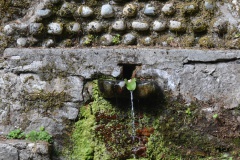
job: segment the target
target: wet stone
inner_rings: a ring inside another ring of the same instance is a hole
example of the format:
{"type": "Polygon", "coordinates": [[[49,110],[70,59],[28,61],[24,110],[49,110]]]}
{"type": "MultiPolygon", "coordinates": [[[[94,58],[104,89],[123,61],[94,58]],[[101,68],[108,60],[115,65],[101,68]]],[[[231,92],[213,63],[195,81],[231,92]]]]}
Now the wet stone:
{"type": "Polygon", "coordinates": [[[164,5],[161,11],[166,15],[169,16],[174,14],[175,12],[175,8],[173,3],[168,3],[164,5]]]}
{"type": "Polygon", "coordinates": [[[29,26],[29,33],[33,35],[41,34],[44,27],[42,23],[30,23],[29,26]]]}
{"type": "Polygon", "coordinates": [[[52,39],[48,39],[46,40],[42,43],[43,48],[44,47],[49,48],[54,46],[55,44],[54,40],[52,39]]]}
{"type": "Polygon", "coordinates": [[[106,34],[104,35],[100,38],[101,44],[105,46],[109,46],[113,44],[113,36],[109,34],[106,34]]]}
{"type": "Polygon", "coordinates": [[[153,29],[152,27],[153,31],[158,31],[156,32],[163,31],[166,29],[167,25],[165,21],[154,21],[153,24],[153,29]]]}
{"type": "Polygon", "coordinates": [[[90,22],[87,26],[87,31],[89,32],[98,33],[102,31],[103,27],[101,23],[97,21],[92,21],[94,22],[90,22]]]}
{"type": "Polygon", "coordinates": [[[36,13],[36,15],[42,18],[46,18],[51,16],[51,10],[49,9],[40,9],[42,10],[37,10],[36,13]]]}
{"type": "Polygon", "coordinates": [[[63,28],[63,24],[61,23],[53,23],[55,22],[48,24],[48,32],[49,34],[58,35],[62,34],[63,28]]]}
{"type": "Polygon", "coordinates": [[[123,41],[122,39],[123,44],[130,45],[132,45],[136,43],[136,36],[134,34],[130,33],[127,34],[123,36],[123,41]]]}
{"type": "Polygon", "coordinates": [[[110,18],[114,16],[114,11],[112,6],[108,4],[106,4],[102,6],[101,9],[101,16],[104,18],[110,18]]]}
{"type": "Polygon", "coordinates": [[[88,6],[83,5],[81,6],[77,9],[77,14],[82,17],[89,17],[93,15],[93,11],[92,8],[88,7],[88,6]]]}
{"type": "Polygon", "coordinates": [[[126,4],[123,9],[123,15],[127,17],[131,17],[136,16],[137,12],[137,6],[134,4],[129,3],[131,4],[126,4]]]}
{"type": "Polygon", "coordinates": [[[156,8],[151,4],[146,4],[145,8],[144,9],[144,14],[147,15],[152,16],[156,15],[156,8]]]}
{"type": "Polygon", "coordinates": [[[149,29],[149,27],[148,23],[144,22],[134,21],[132,23],[132,28],[137,31],[145,31],[149,29]]]}
{"type": "Polygon", "coordinates": [[[119,21],[115,21],[112,26],[113,29],[117,31],[122,31],[126,29],[126,25],[124,21],[122,20],[117,20],[119,21]]]}
{"type": "Polygon", "coordinates": [[[70,33],[79,33],[81,29],[81,25],[77,22],[71,22],[66,25],[66,30],[70,33]]]}

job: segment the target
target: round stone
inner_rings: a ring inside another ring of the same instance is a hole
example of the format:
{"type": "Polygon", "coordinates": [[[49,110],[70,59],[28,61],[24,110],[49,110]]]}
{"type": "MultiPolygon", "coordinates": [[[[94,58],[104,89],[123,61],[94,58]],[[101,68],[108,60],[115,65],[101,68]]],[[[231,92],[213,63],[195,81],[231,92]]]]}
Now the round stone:
{"type": "Polygon", "coordinates": [[[29,26],[29,33],[33,35],[37,35],[42,33],[44,27],[42,23],[30,23],[29,26]]]}
{"type": "Polygon", "coordinates": [[[59,16],[64,17],[71,17],[75,11],[76,9],[76,8],[75,4],[67,2],[65,2],[61,7],[59,11],[58,12],[59,16]]]}
{"type": "Polygon", "coordinates": [[[36,11],[36,15],[42,18],[46,18],[51,16],[51,10],[49,9],[41,9],[36,11]]]}
{"type": "Polygon", "coordinates": [[[197,4],[195,3],[189,3],[191,4],[187,4],[183,7],[183,11],[185,14],[189,14],[190,15],[197,12],[198,10],[197,4]]]}
{"type": "Polygon", "coordinates": [[[144,22],[134,21],[132,23],[132,28],[137,31],[145,31],[149,29],[149,27],[148,23],[144,22]]]}
{"type": "Polygon", "coordinates": [[[157,20],[153,22],[153,31],[158,31],[156,32],[163,31],[166,29],[167,25],[165,21],[157,21],[157,20]]]}
{"type": "Polygon", "coordinates": [[[84,36],[80,41],[80,44],[85,46],[89,46],[92,45],[94,39],[93,35],[88,35],[84,36]]]}
{"type": "Polygon", "coordinates": [[[27,45],[27,38],[18,38],[17,41],[17,46],[22,47],[28,46],[27,45]]]}
{"type": "Polygon", "coordinates": [[[62,34],[63,28],[63,24],[61,23],[53,23],[55,22],[48,24],[48,32],[49,34],[58,35],[62,34]]]}
{"type": "Polygon", "coordinates": [[[105,46],[109,46],[113,44],[113,36],[109,34],[106,34],[104,35],[100,38],[101,44],[105,46]]]}
{"type": "Polygon", "coordinates": [[[151,37],[145,37],[142,41],[143,44],[147,46],[151,45],[152,43],[153,45],[153,41],[151,37]]]}
{"type": "Polygon", "coordinates": [[[7,25],[5,26],[4,26],[3,30],[6,35],[10,35],[14,34],[15,29],[14,28],[12,25],[7,25]]]}
{"type": "Polygon", "coordinates": [[[66,25],[66,30],[70,33],[79,33],[81,29],[81,27],[79,23],[77,22],[71,22],[66,25]]]}
{"type": "Polygon", "coordinates": [[[97,21],[92,21],[94,22],[90,22],[87,26],[87,31],[90,32],[98,33],[102,31],[102,27],[103,28],[101,23],[97,21]]]}
{"type": "Polygon", "coordinates": [[[169,16],[174,14],[175,12],[175,8],[173,3],[168,3],[164,5],[162,9],[162,11],[165,15],[169,16]]]}
{"type": "Polygon", "coordinates": [[[131,4],[126,4],[123,9],[123,15],[127,17],[132,17],[136,15],[137,13],[137,6],[134,4],[129,3],[131,4]]]}
{"type": "Polygon", "coordinates": [[[179,21],[175,21],[171,20],[169,26],[169,28],[171,31],[182,32],[186,30],[186,27],[184,23],[183,25],[183,23],[179,21]]]}
{"type": "Polygon", "coordinates": [[[198,19],[194,19],[192,22],[193,26],[193,31],[196,32],[202,32],[206,31],[208,26],[206,21],[205,20],[201,18],[196,18],[198,19]]]}
{"type": "Polygon", "coordinates": [[[52,47],[53,47],[55,43],[53,39],[49,39],[45,40],[42,44],[42,46],[47,48],[52,47]]]}
{"type": "Polygon", "coordinates": [[[126,25],[124,21],[122,20],[117,20],[119,21],[115,21],[112,26],[113,29],[117,31],[122,31],[126,29],[126,25]]]}
{"type": "Polygon", "coordinates": [[[110,4],[106,4],[102,6],[101,9],[101,16],[104,18],[110,18],[114,16],[114,12],[113,8],[110,4]]]}
{"type": "Polygon", "coordinates": [[[82,17],[89,17],[93,15],[93,11],[92,8],[88,7],[88,6],[83,5],[81,6],[77,9],[77,14],[82,17]]]}
{"type": "Polygon", "coordinates": [[[127,34],[123,36],[123,41],[122,39],[123,43],[123,44],[130,45],[132,45],[136,43],[136,36],[130,33],[127,34]]]}
{"type": "Polygon", "coordinates": [[[214,8],[214,2],[211,0],[207,0],[204,2],[204,6],[206,10],[213,10],[214,8]]]}
{"type": "Polygon", "coordinates": [[[152,16],[156,15],[156,8],[151,4],[146,4],[145,8],[144,9],[144,14],[147,15],[152,16]]]}

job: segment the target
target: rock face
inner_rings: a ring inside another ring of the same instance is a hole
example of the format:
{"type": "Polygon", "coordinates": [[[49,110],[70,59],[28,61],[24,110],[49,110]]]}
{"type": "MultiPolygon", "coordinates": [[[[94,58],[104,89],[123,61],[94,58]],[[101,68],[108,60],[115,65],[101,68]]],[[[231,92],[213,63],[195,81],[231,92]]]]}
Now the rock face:
{"type": "MultiPolygon", "coordinates": [[[[98,77],[97,75],[103,75],[121,78],[123,67],[125,65],[141,65],[141,69],[136,74],[136,78],[154,81],[164,90],[171,91],[175,97],[180,95],[188,102],[197,100],[205,102],[212,102],[210,108],[204,110],[208,110],[224,108],[225,109],[234,108],[238,106],[240,102],[240,89],[239,85],[240,81],[240,52],[228,50],[194,50],[174,49],[170,50],[162,49],[116,49],[112,48],[106,49],[31,49],[7,48],[4,53],[4,58],[0,62],[0,128],[0,132],[5,135],[16,126],[27,132],[37,129],[42,126],[55,137],[54,147],[61,150],[65,138],[68,140],[69,128],[78,116],[80,106],[85,102],[90,100],[91,94],[91,87],[88,82],[98,77]],[[84,86],[84,84],[88,84],[88,87],[84,86]]],[[[13,152],[8,156],[17,156],[16,151],[12,146],[8,148],[13,152]]]]}
{"type": "Polygon", "coordinates": [[[5,141],[0,141],[0,159],[3,160],[18,160],[16,159],[23,160],[31,159],[38,160],[50,160],[51,158],[50,154],[51,146],[49,146],[49,144],[43,142],[37,143],[32,143],[27,141],[19,140],[9,140],[5,141]]]}

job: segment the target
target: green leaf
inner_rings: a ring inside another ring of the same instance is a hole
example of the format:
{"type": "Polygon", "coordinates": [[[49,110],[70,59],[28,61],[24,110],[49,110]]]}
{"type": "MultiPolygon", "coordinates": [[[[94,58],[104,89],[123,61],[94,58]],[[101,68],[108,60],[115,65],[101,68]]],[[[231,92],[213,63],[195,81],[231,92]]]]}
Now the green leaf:
{"type": "Polygon", "coordinates": [[[133,79],[129,79],[131,80],[124,79],[126,86],[126,88],[130,91],[134,91],[136,88],[136,80],[134,77],[133,79]]]}

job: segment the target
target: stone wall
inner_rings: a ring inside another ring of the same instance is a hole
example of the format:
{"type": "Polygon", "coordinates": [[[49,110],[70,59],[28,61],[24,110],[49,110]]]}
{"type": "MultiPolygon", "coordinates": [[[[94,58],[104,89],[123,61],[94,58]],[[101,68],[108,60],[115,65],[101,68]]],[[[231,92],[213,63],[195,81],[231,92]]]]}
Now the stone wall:
{"type": "Polygon", "coordinates": [[[136,1],[110,0],[99,1],[95,0],[79,1],[45,0],[40,2],[38,1],[24,1],[22,6],[17,3],[10,3],[0,5],[9,13],[2,17],[1,38],[1,47],[62,47],[99,46],[122,45],[126,46],[130,45],[168,47],[189,47],[226,48],[239,49],[239,4],[238,0],[217,2],[212,0],[183,1],[179,0],[174,1],[154,1],[148,0],[136,1]],[[10,11],[26,6],[19,15],[10,11]]]}
{"type": "Polygon", "coordinates": [[[48,143],[41,142],[37,143],[32,143],[27,141],[19,140],[9,140],[5,141],[0,141],[0,159],[5,160],[5,159],[10,160],[18,160],[16,159],[23,160],[33,159],[36,160],[49,160],[51,157],[50,152],[51,154],[51,148],[48,143]]]}

